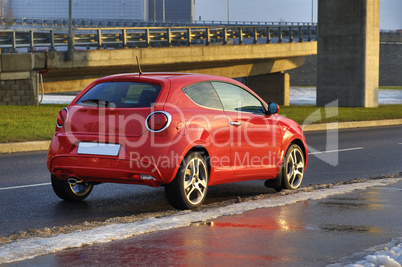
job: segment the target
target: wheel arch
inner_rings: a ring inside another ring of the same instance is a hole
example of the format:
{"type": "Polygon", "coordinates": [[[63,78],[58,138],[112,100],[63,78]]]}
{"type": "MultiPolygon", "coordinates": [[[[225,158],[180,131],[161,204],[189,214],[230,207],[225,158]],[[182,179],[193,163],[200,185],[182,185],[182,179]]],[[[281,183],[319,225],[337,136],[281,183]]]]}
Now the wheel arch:
{"type": "Polygon", "coordinates": [[[297,138],[293,140],[292,141],[289,145],[290,147],[293,143],[294,144],[298,145],[301,149],[303,153],[305,160],[305,169],[307,168],[308,160],[308,151],[306,145],[307,144],[300,139],[297,138]]]}
{"type": "Polygon", "coordinates": [[[303,144],[302,140],[298,139],[294,139],[290,144],[289,146],[293,144],[295,144],[299,146],[302,150],[305,158],[307,159],[307,150],[304,143],[303,144]]]}
{"type": "Polygon", "coordinates": [[[200,145],[197,145],[193,147],[185,154],[185,156],[189,154],[189,153],[196,152],[203,156],[206,161],[206,162],[208,166],[208,174],[210,177],[211,169],[211,164],[209,159],[210,157],[208,150],[204,147],[200,145]]]}
{"type": "Polygon", "coordinates": [[[182,162],[187,155],[191,153],[196,152],[200,154],[204,157],[208,166],[208,174],[210,177],[211,171],[211,164],[209,159],[210,155],[210,154],[206,148],[204,146],[200,145],[194,145],[191,147],[184,151],[180,158],[180,162],[178,162],[176,167],[172,175],[167,183],[167,184],[171,183],[176,176],[180,166],[182,162]]]}

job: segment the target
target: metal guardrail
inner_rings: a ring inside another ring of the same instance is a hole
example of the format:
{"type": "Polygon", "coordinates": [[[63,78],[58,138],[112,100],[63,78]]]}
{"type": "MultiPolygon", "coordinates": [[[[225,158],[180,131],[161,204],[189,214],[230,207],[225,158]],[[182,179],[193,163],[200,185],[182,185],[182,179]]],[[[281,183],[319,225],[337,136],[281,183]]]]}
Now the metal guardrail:
{"type": "MultiPolygon", "coordinates": [[[[73,27],[78,28],[92,28],[115,27],[163,27],[186,26],[203,26],[214,25],[237,26],[237,25],[262,26],[277,25],[288,26],[311,25],[310,23],[302,22],[278,22],[256,21],[244,21],[204,20],[182,21],[161,21],[145,20],[123,19],[98,19],[74,18],[72,20],[73,27]]],[[[68,18],[12,18],[0,17],[0,26],[3,25],[27,27],[36,28],[40,27],[45,28],[54,28],[60,29],[68,27],[68,18]]]]}
{"type": "MultiPolygon", "coordinates": [[[[130,47],[132,48],[143,47],[165,47],[187,45],[209,45],[217,43],[222,45],[239,44],[277,43],[288,42],[299,42],[316,40],[317,25],[300,25],[296,26],[290,25],[272,25],[270,26],[237,26],[189,27],[146,27],[102,28],[77,28],[73,29],[73,45],[75,49],[114,49],[130,47]]],[[[40,30],[33,29],[29,30],[6,30],[0,31],[0,47],[3,52],[25,52],[20,50],[25,48],[28,52],[41,50],[54,51],[58,48],[65,50],[68,43],[68,31],[51,29],[49,30],[40,30]]]]}

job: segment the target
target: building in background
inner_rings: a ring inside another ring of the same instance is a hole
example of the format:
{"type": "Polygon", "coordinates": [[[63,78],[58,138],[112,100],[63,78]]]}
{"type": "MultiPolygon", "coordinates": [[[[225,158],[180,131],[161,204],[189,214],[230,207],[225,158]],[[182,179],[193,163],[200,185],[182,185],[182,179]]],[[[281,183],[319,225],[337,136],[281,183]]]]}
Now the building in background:
{"type": "MultiPolygon", "coordinates": [[[[72,0],[72,17],[78,19],[116,19],[139,20],[148,20],[148,0],[72,0]]],[[[18,19],[25,18],[29,19],[36,18],[57,19],[64,18],[68,18],[68,0],[0,0],[0,6],[4,17],[6,13],[18,19]]]]}
{"type": "MultiPolygon", "coordinates": [[[[72,0],[72,18],[77,19],[102,20],[111,20],[115,19],[124,20],[157,21],[190,21],[194,20],[195,14],[195,0],[72,0]]],[[[68,19],[68,6],[69,0],[0,0],[0,17],[14,17],[18,20],[23,18],[28,19],[68,19]]]]}
{"type": "Polygon", "coordinates": [[[152,21],[193,21],[195,18],[195,0],[149,0],[148,4],[149,8],[148,18],[152,21]]]}

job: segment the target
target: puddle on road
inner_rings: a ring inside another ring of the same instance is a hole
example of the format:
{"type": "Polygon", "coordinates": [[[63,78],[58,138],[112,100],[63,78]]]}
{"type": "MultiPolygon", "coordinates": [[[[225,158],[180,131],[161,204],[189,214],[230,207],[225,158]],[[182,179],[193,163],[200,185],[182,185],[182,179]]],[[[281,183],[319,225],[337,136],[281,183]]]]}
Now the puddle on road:
{"type": "Polygon", "coordinates": [[[378,227],[374,227],[363,225],[345,225],[333,224],[335,225],[327,224],[329,225],[325,225],[321,226],[322,230],[332,232],[338,232],[357,233],[362,233],[379,234],[383,232],[384,230],[378,227]]]}
{"type": "Polygon", "coordinates": [[[382,204],[378,204],[360,203],[343,202],[327,201],[329,202],[324,202],[320,203],[320,205],[325,207],[326,206],[329,208],[348,209],[360,209],[358,210],[365,209],[377,209],[383,206],[382,204]]]}

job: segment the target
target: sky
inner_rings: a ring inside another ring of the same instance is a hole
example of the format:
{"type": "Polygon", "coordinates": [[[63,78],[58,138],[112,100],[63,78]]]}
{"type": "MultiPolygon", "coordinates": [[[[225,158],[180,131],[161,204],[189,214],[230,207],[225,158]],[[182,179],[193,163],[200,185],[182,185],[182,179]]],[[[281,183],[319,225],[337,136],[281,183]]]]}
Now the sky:
{"type": "MultiPolygon", "coordinates": [[[[312,18],[312,0],[229,0],[230,4],[230,21],[247,21],[300,22],[311,22],[312,18]]],[[[402,29],[402,0],[381,0],[380,5],[380,30],[391,30],[402,29]]],[[[227,14],[228,0],[196,0],[196,21],[201,16],[201,20],[227,20],[227,14]]],[[[317,4],[318,0],[314,0],[314,22],[317,22],[317,4]]]]}

